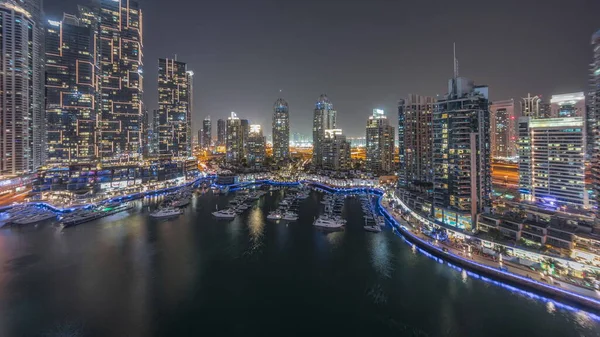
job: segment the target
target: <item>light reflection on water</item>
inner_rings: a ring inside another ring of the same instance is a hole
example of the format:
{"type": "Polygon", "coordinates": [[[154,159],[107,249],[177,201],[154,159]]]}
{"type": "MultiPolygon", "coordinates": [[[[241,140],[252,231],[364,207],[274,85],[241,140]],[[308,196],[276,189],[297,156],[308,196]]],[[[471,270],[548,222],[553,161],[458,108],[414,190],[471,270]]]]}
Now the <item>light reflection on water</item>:
{"type": "MultiPolygon", "coordinates": [[[[431,260],[420,254],[416,254],[388,229],[380,233],[364,233],[357,209],[348,213],[346,231],[326,232],[312,226],[313,219],[323,208],[317,208],[318,196],[315,192],[301,207],[301,220],[291,223],[266,221],[265,215],[275,203],[275,197],[267,197],[233,221],[218,221],[210,215],[216,204],[226,207],[228,197],[208,195],[200,197],[180,218],[165,221],[150,219],[148,207],[133,209],[128,217],[111,217],[63,231],[51,227],[12,229],[0,232],[0,314],[0,336],[39,335],[39,330],[54,332],[53,326],[68,323],[82,328],[76,332],[85,337],[91,329],[106,329],[94,335],[138,336],[188,335],[190,331],[242,327],[246,335],[276,335],[298,321],[291,313],[301,307],[308,318],[302,324],[328,335],[406,335],[408,327],[422,336],[502,336],[506,335],[541,336],[596,336],[598,324],[585,313],[568,311],[550,302],[543,302],[480,280],[468,273],[431,260]],[[269,302],[256,316],[246,308],[268,298],[269,302]],[[384,322],[370,325],[369,316],[385,316],[384,322]],[[387,322],[396,322],[396,334],[389,330],[387,322]],[[21,329],[34,331],[29,334],[14,334],[21,329]],[[336,322],[334,328],[328,330],[326,322],[336,322]],[[258,323],[264,316],[272,319],[258,323]]],[[[237,335],[229,330],[222,335],[237,335]]]]}
{"type": "Polygon", "coordinates": [[[366,234],[370,236],[369,239],[369,244],[371,252],[371,262],[378,274],[386,278],[390,278],[393,271],[393,267],[391,261],[391,256],[388,245],[388,238],[384,235],[375,234],[371,233],[366,234]]]}

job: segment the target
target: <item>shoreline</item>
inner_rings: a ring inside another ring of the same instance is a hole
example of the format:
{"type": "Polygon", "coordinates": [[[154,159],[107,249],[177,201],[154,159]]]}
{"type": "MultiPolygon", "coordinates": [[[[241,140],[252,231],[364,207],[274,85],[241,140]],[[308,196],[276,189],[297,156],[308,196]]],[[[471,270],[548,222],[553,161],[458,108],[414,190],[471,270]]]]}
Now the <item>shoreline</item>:
{"type": "Polygon", "coordinates": [[[417,248],[422,252],[438,262],[446,264],[453,269],[464,270],[469,276],[500,285],[512,291],[519,291],[530,297],[547,302],[551,302],[557,306],[573,311],[586,310],[595,320],[600,320],[600,316],[596,316],[600,311],[600,300],[579,294],[509,272],[475,262],[452,253],[443,251],[440,247],[434,246],[420,238],[409,230],[401,225],[382,203],[383,192],[375,188],[346,188],[342,187],[338,188],[311,181],[305,181],[326,191],[333,192],[351,193],[360,190],[373,192],[379,196],[377,206],[394,231],[398,235],[410,245],[417,248]]]}

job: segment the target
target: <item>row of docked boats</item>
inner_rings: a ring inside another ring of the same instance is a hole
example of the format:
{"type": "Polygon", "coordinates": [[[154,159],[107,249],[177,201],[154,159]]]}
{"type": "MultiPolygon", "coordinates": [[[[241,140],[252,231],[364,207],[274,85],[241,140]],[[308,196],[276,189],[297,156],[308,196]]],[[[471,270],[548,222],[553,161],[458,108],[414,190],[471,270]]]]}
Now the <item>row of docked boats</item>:
{"type": "Polygon", "coordinates": [[[313,224],[314,226],[327,229],[338,229],[345,226],[346,220],[342,218],[341,214],[345,203],[345,195],[340,195],[326,194],[320,203],[324,205],[324,213],[314,220],[313,224]]]}
{"type": "Polygon", "coordinates": [[[365,231],[374,232],[381,232],[383,227],[385,227],[385,219],[376,213],[374,206],[373,196],[370,194],[366,194],[360,196],[361,202],[361,207],[363,211],[365,223],[363,227],[365,231]]]}
{"type": "Polygon", "coordinates": [[[1,223],[0,227],[4,225],[27,225],[42,222],[47,220],[56,219],[56,213],[44,208],[36,206],[29,205],[25,206],[18,206],[10,210],[5,213],[1,223]]]}
{"type": "Polygon", "coordinates": [[[252,207],[251,203],[259,199],[267,193],[266,191],[260,190],[253,191],[249,192],[248,190],[240,190],[237,194],[233,199],[229,201],[230,207],[212,212],[212,215],[219,219],[230,220],[234,219],[237,215],[242,213],[252,207]]]}
{"type": "Polygon", "coordinates": [[[108,216],[133,208],[133,205],[129,202],[122,203],[120,202],[109,202],[94,207],[86,208],[82,208],[63,215],[59,218],[64,228],[74,226],[108,216]]]}
{"type": "Polygon", "coordinates": [[[306,188],[297,188],[293,187],[286,190],[286,196],[280,201],[276,210],[270,212],[267,216],[267,220],[280,221],[278,220],[287,221],[295,221],[299,219],[298,211],[299,203],[303,200],[309,197],[310,191],[306,188]]]}
{"type": "Polygon", "coordinates": [[[182,208],[190,204],[192,199],[192,188],[186,188],[166,196],[165,199],[157,209],[151,213],[150,212],[150,217],[155,218],[170,218],[177,217],[183,213],[182,208]]]}

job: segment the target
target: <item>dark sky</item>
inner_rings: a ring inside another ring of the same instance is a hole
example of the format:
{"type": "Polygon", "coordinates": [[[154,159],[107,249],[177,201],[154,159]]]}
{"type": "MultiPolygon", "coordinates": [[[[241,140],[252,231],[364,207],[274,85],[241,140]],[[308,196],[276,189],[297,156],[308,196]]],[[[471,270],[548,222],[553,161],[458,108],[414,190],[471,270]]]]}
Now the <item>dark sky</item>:
{"type": "MultiPolygon", "coordinates": [[[[290,105],[291,131],[309,135],[315,101],[321,93],[327,93],[338,113],[338,124],[348,136],[364,136],[366,120],[373,108],[384,108],[396,126],[397,100],[410,93],[432,95],[445,93],[448,79],[452,76],[452,43],[456,42],[461,76],[471,78],[478,84],[489,84],[491,100],[523,97],[529,92],[546,96],[553,94],[588,90],[588,66],[591,59],[590,41],[592,33],[600,28],[600,0],[456,0],[450,1],[398,0],[141,0],[144,12],[144,44],[145,102],[149,109],[157,108],[157,58],[176,55],[196,73],[194,85],[195,94],[194,131],[204,117],[225,118],[230,111],[263,126],[269,135],[272,106],[280,94],[290,105]]],[[[59,19],[64,11],[74,13],[77,5],[92,0],[44,0],[47,15],[59,19]]]]}

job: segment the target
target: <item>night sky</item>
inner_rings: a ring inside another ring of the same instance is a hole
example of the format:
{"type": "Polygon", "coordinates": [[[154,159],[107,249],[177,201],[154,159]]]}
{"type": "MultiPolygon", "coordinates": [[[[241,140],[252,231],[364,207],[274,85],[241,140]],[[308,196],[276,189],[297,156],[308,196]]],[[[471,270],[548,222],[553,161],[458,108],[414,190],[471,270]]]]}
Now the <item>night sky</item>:
{"type": "MultiPolygon", "coordinates": [[[[262,124],[267,135],[271,134],[272,105],[280,95],[290,104],[291,131],[310,135],[312,115],[315,101],[321,93],[327,93],[338,113],[338,124],[348,136],[364,136],[366,120],[374,108],[384,108],[396,126],[397,100],[411,93],[426,95],[444,94],[453,71],[452,43],[456,41],[460,75],[490,86],[491,100],[519,98],[529,93],[546,95],[588,90],[588,69],[591,58],[590,36],[600,28],[600,0],[505,0],[499,1],[353,0],[140,0],[144,13],[144,100],[149,110],[157,108],[157,70],[159,57],[177,57],[195,72],[194,133],[200,127],[202,119],[211,114],[215,126],[217,118],[226,118],[231,110],[257,124],[262,124]]],[[[51,18],[60,19],[63,12],[76,13],[76,4],[89,4],[91,0],[45,0],[46,13],[51,18]]]]}

